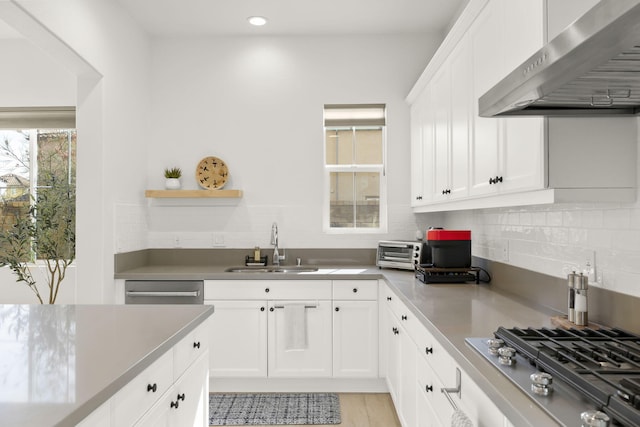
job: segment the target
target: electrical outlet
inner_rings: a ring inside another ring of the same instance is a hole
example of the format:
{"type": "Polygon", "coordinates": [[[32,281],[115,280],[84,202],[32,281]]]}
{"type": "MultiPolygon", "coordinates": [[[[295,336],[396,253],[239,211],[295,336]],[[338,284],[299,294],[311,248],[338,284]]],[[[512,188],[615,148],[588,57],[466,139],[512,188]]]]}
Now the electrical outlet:
{"type": "Polygon", "coordinates": [[[509,260],[509,241],[507,240],[502,240],[497,243],[496,248],[496,255],[498,258],[497,260],[501,262],[508,262],[509,260]]]}
{"type": "Polygon", "coordinates": [[[215,247],[224,247],[225,245],[225,238],[224,234],[218,233],[214,233],[212,236],[212,246],[215,247]]]}
{"type": "Polygon", "coordinates": [[[589,283],[596,283],[597,281],[596,261],[595,256],[596,256],[595,251],[589,251],[582,270],[583,274],[587,275],[589,283]]]}

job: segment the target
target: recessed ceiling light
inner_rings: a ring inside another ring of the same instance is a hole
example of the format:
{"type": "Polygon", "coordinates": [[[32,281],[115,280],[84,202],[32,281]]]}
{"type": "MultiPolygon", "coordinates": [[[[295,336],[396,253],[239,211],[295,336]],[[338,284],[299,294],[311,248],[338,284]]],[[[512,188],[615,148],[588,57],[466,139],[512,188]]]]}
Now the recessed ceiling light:
{"type": "Polygon", "coordinates": [[[259,16],[254,16],[247,18],[250,24],[256,26],[262,26],[266,24],[267,23],[267,19],[263,17],[259,16]]]}

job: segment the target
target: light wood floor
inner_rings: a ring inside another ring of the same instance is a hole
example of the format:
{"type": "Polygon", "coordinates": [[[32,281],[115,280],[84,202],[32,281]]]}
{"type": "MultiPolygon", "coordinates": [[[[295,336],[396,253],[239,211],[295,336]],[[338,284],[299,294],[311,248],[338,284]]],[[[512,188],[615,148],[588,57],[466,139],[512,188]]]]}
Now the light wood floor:
{"type": "MultiPolygon", "coordinates": [[[[400,427],[401,425],[397,417],[390,395],[385,393],[339,393],[341,412],[341,424],[337,425],[341,427],[400,427]]],[[[320,425],[315,427],[336,427],[336,425],[320,425]]]]}

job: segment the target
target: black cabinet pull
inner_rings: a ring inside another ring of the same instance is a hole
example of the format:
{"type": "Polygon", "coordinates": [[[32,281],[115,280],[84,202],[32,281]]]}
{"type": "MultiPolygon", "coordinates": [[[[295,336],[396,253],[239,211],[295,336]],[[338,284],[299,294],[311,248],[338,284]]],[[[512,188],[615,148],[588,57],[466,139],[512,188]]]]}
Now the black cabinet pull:
{"type": "Polygon", "coordinates": [[[493,178],[491,176],[489,179],[489,184],[491,185],[495,183],[493,178]]]}
{"type": "Polygon", "coordinates": [[[260,310],[262,312],[266,311],[265,310],[265,307],[261,307],[260,310]]]}
{"type": "Polygon", "coordinates": [[[433,386],[431,385],[425,387],[426,392],[432,392],[433,390],[433,386]]]}
{"type": "Polygon", "coordinates": [[[337,312],[341,309],[339,307],[335,307],[335,311],[337,312]]]}
{"type": "Polygon", "coordinates": [[[201,345],[201,343],[199,342],[194,342],[193,344],[193,348],[197,348],[199,349],[201,345]]]}
{"type": "Polygon", "coordinates": [[[274,311],[274,307],[272,307],[269,309],[272,313],[274,311]]]}
{"type": "Polygon", "coordinates": [[[406,315],[402,315],[401,318],[401,319],[406,321],[407,320],[407,316],[406,315]]]}
{"type": "Polygon", "coordinates": [[[184,401],[185,399],[185,395],[183,392],[182,394],[178,394],[177,397],[177,401],[180,400],[184,401]]]}
{"type": "Polygon", "coordinates": [[[387,297],[387,299],[386,297],[387,301],[391,301],[392,299],[392,297],[387,297]]]}
{"type": "Polygon", "coordinates": [[[503,177],[501,176],[498,177],[498,175],[495,179],[495,181],[496,183],[501,182],[503,182],[503,177]]]}
{"type": "Polygon", "coordinates": [[[156,383],[152,384],[154,385],[148,384],[147,389],[148,393],[150,391],[154,393],[157,391],[157,385],[156,383]]]}
{"type": "Polygon", "coordinates": [[[171,401],[171,405],[169,406],[172,408],[176,408],[176,410],[179,406],[179,402],[177,401],[175,402],[171,401]]]}
{"type": "Polygon", "coordinates": [[[431,347],[426,347],[425,350],[426,354],[432,354],[433,352],[433,348],[431,347]]]}
{"type": "Polygon", "coordinates": [[[358,291],[358,289],[357,288],[353,288],[353,293],[357,293],[358,291]]]}
{"type": "Polygon", "coordinates": [[[270,289],[269,288],[265,288],[265,292],[268,293],[270,292],[270,289]]]}
{"type": "Polygon", "coordinates": [[[394,335],[398,335],[399,334],[399,330],[395,327],[393,327],[392,330],[394,335]]]}

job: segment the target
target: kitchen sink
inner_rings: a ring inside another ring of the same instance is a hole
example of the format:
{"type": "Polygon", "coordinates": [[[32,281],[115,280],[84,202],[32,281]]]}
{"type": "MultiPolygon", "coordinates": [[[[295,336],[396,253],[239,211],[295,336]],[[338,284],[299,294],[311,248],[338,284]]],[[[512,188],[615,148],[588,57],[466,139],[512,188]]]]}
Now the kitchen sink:
{"type": "Polygon", "coordinates": [[[226,269],[225,272],[242,273],[294,273],[313,272],[318,271],[318,267],[308,266],[284,266],[278,267],[274,266],[270,267],[260,267],[242,266],[240,267],[231,267],[226,269]]]}

